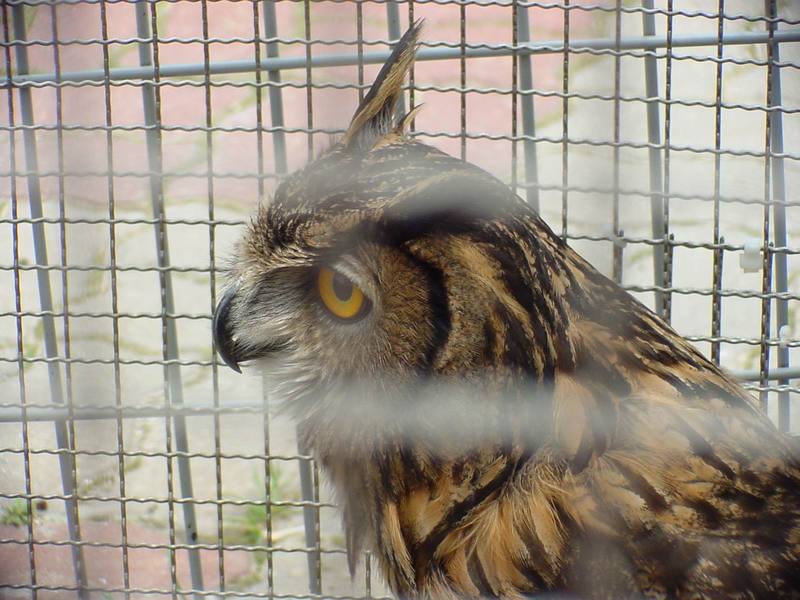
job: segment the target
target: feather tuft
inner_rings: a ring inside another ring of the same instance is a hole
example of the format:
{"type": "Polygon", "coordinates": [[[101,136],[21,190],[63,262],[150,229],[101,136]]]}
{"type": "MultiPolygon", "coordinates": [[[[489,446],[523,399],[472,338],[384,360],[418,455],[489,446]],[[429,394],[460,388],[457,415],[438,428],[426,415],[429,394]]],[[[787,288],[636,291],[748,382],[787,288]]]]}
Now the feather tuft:
{"type": "MultiPolygon", "coordinates": [[[[397,43],[391,55],[380,71],[375,81],[354,114],[349,127],[342,140],[345,147],[351,150],[362,150],[371,148],[377,140],[393,130],[393,112],[402,91],[402,85],[415,60],[419,37],[422,27],[422,20],[417,20],[407,31],[397,43]]],[[[416,113],[412,110],[409,114],[413,117],[416,113]]]]}

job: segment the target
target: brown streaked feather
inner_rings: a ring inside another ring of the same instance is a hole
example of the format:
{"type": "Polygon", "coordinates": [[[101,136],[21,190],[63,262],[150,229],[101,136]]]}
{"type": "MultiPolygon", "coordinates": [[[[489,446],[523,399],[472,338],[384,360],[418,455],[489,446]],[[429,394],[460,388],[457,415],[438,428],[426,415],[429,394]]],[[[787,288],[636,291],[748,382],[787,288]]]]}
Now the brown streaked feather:
{"type": "MultiPolygon", "coordinates": [[[[445,337],[437,341],[430,363],[430,371],[446,377],[479,369],[490,390],[494,381],[531,377],[540,400],[552,399],[552,421],[529,422],[529,428],[546,432],[533,447],[520,431],[505,448],[501,443],[471,458],[469,477],[460,458],[429,462],[413,473],[388,452],[383,456],[392,485],[375,487],[374,500],[382,505],[398,493],[399,528],[390,535],[372,534],[373,551],[384,555],[388,576],[398,593],[424,597],[479,594],[509,598],[541,589],[571,589],[595,598],[648,591],[657,596],[713,595],[722,575],[760,592],[790,593],[799,547],[788,535],[800,519],[797,463],[791,448],[754,406],[748,395],[676,334],[557,240],[543,223],[523,210],[503,219],[502,226],[472,226],[470,213],[460,223],[441,219],[423,223],[403,217],[397,195],[373,218],[402,224],[386,244],[400,243],[406,255],[441,275],[449,324],[445,337]],[[408,551],[411,567],[391,566],[408,551]],[[535,302],[526,297],[523,286],[541,296],[535,302]],[[780,520],[783,532],[774,531],[768,519],[780,520]]],[[[448,170],[414,180],[414,189],[422,192],[447,181],[448,170]]],[[[318,447],[338,460],[350,460],[340,449],[318,447]]],[[[406,186],[403,198],[414,198],[406,186]]],[[[415,219],[425,217],[414,207],[415,219]]]]}
{"type": "Polygon", "coordinates": [[[268,327],[258,319],[271,292],[265,281],[286,290],[288,273],[312,271],[322,264],[345,260],[363,269],[375,304],[371,319],[349,329],[320,320],[318,306],[308,299],[309,280],[303,279],[296,315],[289,320],[289,410],[298,418],[301,435],[330,478],[343,511],[351,573],[363,548],[373,551],[392,590],[401,597],[435,599],[487,596],[514,599],[543,590],[564,591],[590,598],[649,597],[800,597],[800,462],[795,442],[778,432],[746,391],[671,328],[569,248],[518,196],[485,171],[404,136],[414,111],[393,126],[391,113],[414,55],[419,26],[415,25],[402,39],[359,108],[343,141],[282,183],[247,233],[234,274],[243,299],[231,307],[239,334],[268,327]]]}
{"type": "MultiPolygon", "coordinates": [[[[342,140],[342,144],[349,149],[359,148],[368,149],[380,138],[392,130],[392,114],[402,90],[402,84],[414,61],[422,21],[416,21],[397,43],[391,55],[380,71],[375,81],[357,109],[349,127],[342,140]]],[[[416,113],[412,112],[400,121],[399,127],[402,132],[406,122],[410,123],[416,113]]]]}

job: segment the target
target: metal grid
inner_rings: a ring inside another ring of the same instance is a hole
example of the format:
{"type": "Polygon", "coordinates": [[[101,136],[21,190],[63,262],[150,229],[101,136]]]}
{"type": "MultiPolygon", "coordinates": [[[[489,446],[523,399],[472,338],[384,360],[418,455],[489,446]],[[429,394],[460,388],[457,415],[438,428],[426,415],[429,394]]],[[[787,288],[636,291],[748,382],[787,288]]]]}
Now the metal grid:
{"type": "Polygon", "coordinates": [[[311,458],[294,444],[289,424],[273,411],[258,381],[226,373],[211,350],[210,319],[226,254],[256,200],[265,198],[284,174],[316,155],[328,134],[336,134],[408,22],[424,16],[429,23],[404,103],[427,102],[414,134],[504,176],[568,241],[749,385],[782,429],[796,431],[789,403],[798,395],[800,246],[789,235],[800,214],[798,149],[784,140],[798,140],[800,15],[781,3],[725,2],[569,2],[432,0],[413,2],[316,2],[137,0],[7,0],[2,3],[2,145],[0,167],[0,284],[11,293],[0,296],[0,597],[370,597],[383,594],[367,555],[355,582],[348,581],[334,511],[311,458]],[[181,135],[194,140],[195,160],[175,161],[181,135]],[[755,275],[743,275],[731,258],[757,262],[755,275]],[[233,150],[241,143],[249,148],[247,161],[233,150]],[[345,112],[326,116],[327,107],[340,104],[345,112]],[[143,335],[152,345],[136,348],[143,335]]]}

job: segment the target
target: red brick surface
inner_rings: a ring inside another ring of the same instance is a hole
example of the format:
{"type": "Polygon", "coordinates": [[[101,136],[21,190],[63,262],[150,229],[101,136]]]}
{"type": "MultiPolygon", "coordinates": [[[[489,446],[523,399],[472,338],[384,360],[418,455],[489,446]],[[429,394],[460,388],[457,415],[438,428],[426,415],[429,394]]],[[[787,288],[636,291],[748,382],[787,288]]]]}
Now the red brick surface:
{"type": "MultiPolygon", "coordinates": [[[[172,589],[170,554],[165,548],[130,548],[128,552],[129,587],[140,589],[172,589]]],[[[70,547],[66,545],[44,544],[34,543],[36,578],[37,585],[75,587],[75,580],[70,547]]],[[[84,549],[88,583],[89,587],[119,589],[124,586],[122,549],[90,546],[84,549]]],[[[31,577],[28,544],[6,543],[0,545],[0,582],[13,585],[31,585],[31,577]]],[[[225,578],[229,583],[248,575],[255,566],[249,552],[227,550],[224,555],[225,578]]],[[[85,541],[119,544],[121,540],[120,523],[82,523],[82,534],[85,541]]],[[[128,525],[128,544],[169,544],[168,531],[128,525]]],[[[219,560],[217,550],[200,550],[205,587],[210,590],[219,589],[219,560]]],[[[69,539],[65,524],[39,525],[33,529],[36,542],[51,541],[61,542],[69,539]]],[[[187,551],[179,549],[176,553],[176,576],[179,588],[190,588],[187,551]]],[[[27,527],[0,526],[0,539],[26,541],[27,527]]],[[[44,592],[40,597],[51,599],[73,599],[76,595],[71,591],[44,592]]],[[[31,593],[26,590],[1,590],[0,598],[28,597],[31,593]]]]}

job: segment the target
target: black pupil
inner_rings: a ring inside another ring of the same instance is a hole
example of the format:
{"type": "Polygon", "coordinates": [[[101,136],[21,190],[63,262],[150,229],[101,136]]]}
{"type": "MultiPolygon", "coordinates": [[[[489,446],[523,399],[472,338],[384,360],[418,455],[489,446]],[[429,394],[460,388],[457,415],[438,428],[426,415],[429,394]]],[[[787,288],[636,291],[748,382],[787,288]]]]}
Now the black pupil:
{"type": "Polygon", "coordinates": [[[333,292],[340,301],[348,301],[352,297],[353,289],[352,283],[344,276],[337,272],[335,272],[333,280],[333,292]]]}

